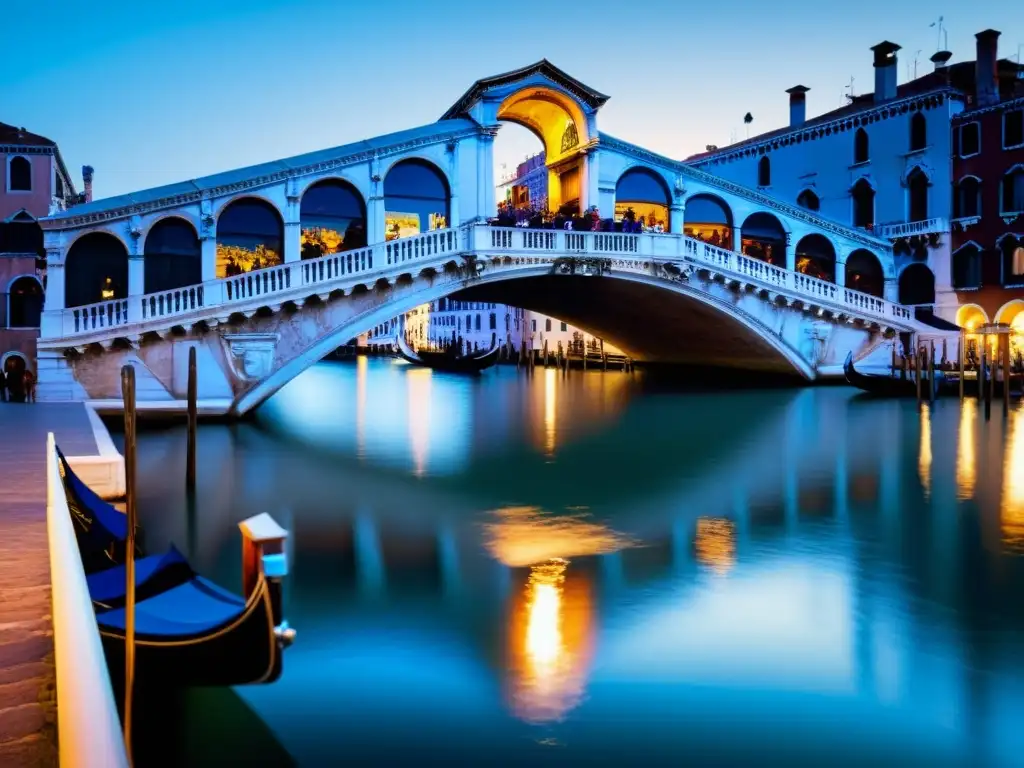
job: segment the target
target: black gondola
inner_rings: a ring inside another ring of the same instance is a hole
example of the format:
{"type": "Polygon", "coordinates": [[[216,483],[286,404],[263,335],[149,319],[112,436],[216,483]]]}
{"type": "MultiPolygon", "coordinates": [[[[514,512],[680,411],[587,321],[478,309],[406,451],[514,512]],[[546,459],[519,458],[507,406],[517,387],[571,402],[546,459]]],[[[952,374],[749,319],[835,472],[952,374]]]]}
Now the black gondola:
{"type": "Polygon", "coordinates": [[[438,371],[469,374],[476,374],[496,364],[500,353],[500,346],[496,344],[488,351],[475,355],[459,355],[454,351],[415,351],[407,343],[400,332],[397,337],[397,344],[399,353],[403,359],[415,365],[425,366],[438,371]]]}
{"type": "MultiPolygon", "coordinates": [[[[282,672],[282,652],[295,638],[282,616],[279,574],[265,575],[261,566],[245,599],[196,574],[185,557],[172,546],[167,552],[139,558],[135,563],[136,583],[135,626],[135,667],[138,678],[173,687],[272,683],[282,672]]],[[[126,516],[101,499],[77,477],[58,450],[60,473],[86,570],[88,586],[109,667],[116,677],[124,670],[126,565],[113,562],[124,553],[127,524],[126,516]]]]}
{"type": "Polygon", "coordinates": [[[863,374],[856,370],[853,363],[853,357],[852,352],[847,355],[843,368],[847,381],[852,385],[873,395],[884,397],[916,397],[917,386],[914,380],[903,379],[877,375],[863,374]]]}

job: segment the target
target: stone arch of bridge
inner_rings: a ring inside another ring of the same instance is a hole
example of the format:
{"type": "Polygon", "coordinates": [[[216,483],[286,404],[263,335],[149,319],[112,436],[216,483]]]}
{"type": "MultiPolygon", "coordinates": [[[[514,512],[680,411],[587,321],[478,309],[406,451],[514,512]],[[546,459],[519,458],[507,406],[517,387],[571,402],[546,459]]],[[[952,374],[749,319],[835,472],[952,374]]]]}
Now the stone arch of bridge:
{"type": "MultiPolygon", "coordinates": [[[[468,300],[510,304],[557,317],[604,338],[634,358],[656,362],[687,362],[721,368],[738,368],[791,377],[814,378],[814,369],[801,353],[759,320],[683,283],[669,282],[649,275],[625,273],[600,278],[554,275],[549,265],[491,271],[473,280],[471,285],[420,277],[385,301],[369,302],[366,310],[346,316],[302,349],[279,358],[277,368],[236,397],[231,409],[233,416],[247,413],[350,338],[421,305],[458,293],[468,300]]],[[[302,322],[299,312],[286,322],[302,322]]],[[[324,327],[318,317],[316,327],[324,327]]]]}

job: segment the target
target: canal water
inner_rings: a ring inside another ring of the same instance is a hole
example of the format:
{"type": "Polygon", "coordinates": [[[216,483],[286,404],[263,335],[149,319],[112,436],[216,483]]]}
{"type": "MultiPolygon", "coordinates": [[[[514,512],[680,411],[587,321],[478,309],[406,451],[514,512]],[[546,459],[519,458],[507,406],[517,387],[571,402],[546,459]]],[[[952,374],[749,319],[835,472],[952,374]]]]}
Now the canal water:
{"type": "Polygon", "coordinates": [[[280,681],[270,686],[190,692],[172,707],[150,702],[138,765],[404,765],[444,759],[464,764],[841,765],[1020,765],[1024,741],[1024,410],[1004,416],[998,403],[988,423],[976,401],[942,400],[919,410],[915,402],[871,401],[846,388],[699,393],[637,373],[494,369],[475,380],[439,374],[391,360],[362,358],[348,363],[321,363],[263,405],[253,423],[199,428],[199,499],[191,510],[184,501],[184,428],[149,430],[139,443],[140,509],[150,548],[176,542],[203,572],[227,587],[241,588],[240,519],[267,511],[292,532],[285,611],[297,634],[280,681]]]}

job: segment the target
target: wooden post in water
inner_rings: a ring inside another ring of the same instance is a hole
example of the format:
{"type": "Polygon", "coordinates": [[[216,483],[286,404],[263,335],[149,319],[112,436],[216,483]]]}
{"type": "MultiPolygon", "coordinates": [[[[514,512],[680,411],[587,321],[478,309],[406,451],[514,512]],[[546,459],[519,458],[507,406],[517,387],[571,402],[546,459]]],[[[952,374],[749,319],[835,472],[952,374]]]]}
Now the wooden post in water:
{"type": "Polygon", "coordinates": [[[966,334],[961,328],[958,359],[959,381],[959,397],[962,402],[965,396],[965,386],[964,382],[965,370],[965,350],[966,334]]]}
{"type": "Polygon", "coordinates": [[[196,481],[196,443],[197,421],[197,356],[196,349],[193,345],[189,350],[188,369],[188,386],[187,390],[188,406],[187,460],[186,479],[186,489],[194,492],[196,481]]]}
{"type": "Polygon", "coordinates": [[[1008,417],[1010,401],[1010,380],[1011,368],[1010,364],[1011,348],[1011,338],[1009,334],[1004,334],[1002,338],[1003,356],[1003,403],[1004,409],[1003,414],[1004,418],[1008,417]]]}
{"type": "Polygon", "coordinates": [[[987,352],[984,335],[982,338],[982,342],[980,346],[979,363],[977,375],[977,398],[979,402],[983,402],[985,387],[985,376],[987,365],[987,352]]]}
{"type": "Polygon", "coordinates": [[[901,366],[900,377],[901,381],[905,381],[907,377],[908,369],[908,358],[905,353],[901,355],[901,366]]]}
{"type": "Polygon", "coordinates": [[[983,363],[983,367],[989,380],[980,382],[980,386],[983,391],[985,419],[990,419],[991,411],[991,402],[994,383],[993,383],[991,355],[987,343],[987,335],[983,338],[985,342],[985,349],[982,357],[983,363]]]}
{"type": "Polygon", "coordinates": [[[998,357],[999,337],[997,336],[996,352],[995,350],[990,357],[989,367],[990,369],[988,387],[988,396],[989,404],[994,397],[996,373],[998,369],[998,357]]]}
{"type": "Polygon", "coordinates": [[[545,339],[543,345],[543,364],[546,368],[549,364],[549,352],[548,341],[549,340],[545,339]]]}
{"type": "Polygon", "coordinates": [[[936,394],[935,367],[935,347],[934,340],[931,340],[928,352],[928,372],[929,394],[929,402],[934,402],[936,394]]]}
{"type": "Polygon", "coordinates": [[[125,747],[128,755],[132,754],[131,741],[135,656],[135,555],[137,522],[136,490],[136,384],[134,368],[129,364],[121,368],[121,381],[125,429],[124,452],[126,495],[126,518],[127,528],[125,574],[126,582],[125,605],[125,664],[123,724],[125,747]]]}

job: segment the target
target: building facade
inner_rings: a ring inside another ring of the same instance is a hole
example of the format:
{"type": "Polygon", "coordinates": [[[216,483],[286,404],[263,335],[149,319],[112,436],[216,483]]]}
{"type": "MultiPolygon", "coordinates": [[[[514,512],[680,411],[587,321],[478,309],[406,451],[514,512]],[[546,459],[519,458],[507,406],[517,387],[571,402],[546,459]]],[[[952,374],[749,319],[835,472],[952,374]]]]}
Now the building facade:
{"type": "MultiPolygon", "coordinates": [[[[49,139],[15,126],[0,123],[0,366],[16,385],[12,390],[17,398],[20,392],[19,383],[24,370],[35,370],[36,342],[39,335],[45,282],[45,251],[43,247],[43,232],[37,220],[52,213],[64,210],[80,201],[56,143],[49,139]]],[[[91,193],[91,172],[86,175],[86,197],[91,193]]]]}
{"type": "Polygon", "coordinates": [[[1004,323],[1024,331],[1024,195],[1024,70],[1011,62],[997,59],[998,31],[988,30],[978,35],[979,75],[971,103],[953,122],[953,285],[961,305],[957,323],[971,330],[987,323],[1004,323]]]}
{"type": "MultiPolygon", "coordinates": [[[[979,33],[976,60],[949,64],[952,54],[942,50],[931,57],[935,70],[898,86],[898,45],[887,41],[872,47],[875,80],[873,93],[850,97],[850,104],[808,120],[806,116],[807,87],[790,88],[790,125],[723,148],[711,147],[708,152],[688,158],[689,163],[742,184],[750,185],[842,223],[869,231],[893,241],[900,301],[954,322],[961,299],[955,290],[951,255],[957,246],[951,223],[954,206],[954,125],[966,108],[972,110],[977,81],[998,71],[1009,77],[1021,69],[1009,61],[996,65],[996,33],[979,33]]],[[[755,256],[780,236],[759,227],[744,227],[737,237],[744,252],[755,256]]],[[[875,281],[872,275],[856,269],[852,281],[863,289],[875,281]]],[[[797,253],[798,264],[813,262],[814,253],[797,253]]]]}

